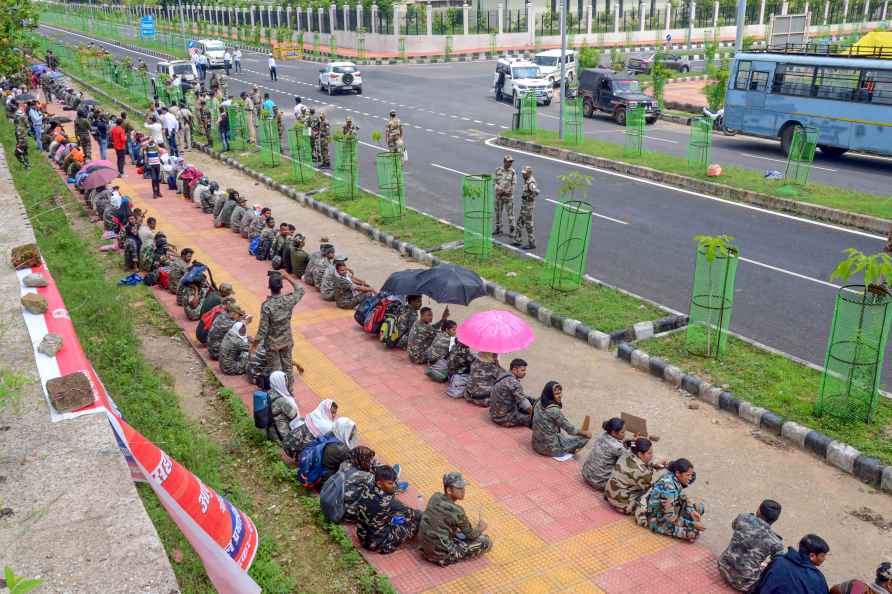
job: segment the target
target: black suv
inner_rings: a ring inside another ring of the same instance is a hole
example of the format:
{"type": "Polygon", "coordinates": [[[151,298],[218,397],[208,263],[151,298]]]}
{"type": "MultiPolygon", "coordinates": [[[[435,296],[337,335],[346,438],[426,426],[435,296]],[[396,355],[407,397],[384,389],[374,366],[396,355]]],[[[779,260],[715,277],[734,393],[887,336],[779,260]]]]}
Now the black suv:
{"type": "Polygon", "coordinates": [[[583,70],[579,78],[578,94],[583,99],[583,112],[586,117],[593,117],[597,110],[611,115],[618,124],[625,125],[626,119],[626,110],[643,105],[645,109],[647,124],[653,124],[660,117],[661,113],[656,99],[643,93],[639,81],[628,76],[607,69],[598,68],[583,70]]]}

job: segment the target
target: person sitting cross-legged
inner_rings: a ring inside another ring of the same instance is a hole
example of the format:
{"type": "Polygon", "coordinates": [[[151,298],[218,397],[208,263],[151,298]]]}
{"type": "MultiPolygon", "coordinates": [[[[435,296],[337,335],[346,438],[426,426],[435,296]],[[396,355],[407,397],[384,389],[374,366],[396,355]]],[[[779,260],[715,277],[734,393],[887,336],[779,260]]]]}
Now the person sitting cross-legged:
{"type": "Polygon", "coordinates": [[[539,399],[533,408],[532,435],[532,447],[535,452],[541,455],[555,457],[561,457],[574,454],[585,446],[591,437],[591,431],[577,429],[566,417],[562,411],[562,387],[557,381],[548,381],[544,387],[539,399]]]}
{"type": "Polygon", "coordinates": [[[603,490],[617,461],[627,450],[623,441],[625,434],[625,422],[620,418],[613,417],[602,424],[603,432],[597,438],[582,468],[582,476],[590,486],[598,490],[603,490]]]}
{"type": "Polygon", "coordinates": [[[322,457],[322,471],[320,487],[339,470],[342,464],[350,460],[352,448],[356,447],[358,440],[358,433],[356,423],[347,417],[339,417],[334,422],[331,432],[338,440],[328,444],[324,447],[322,457]]]}
{"type": "Polygon", "coordinates": [[[406,299],[406,303],[401,305],[397,313],[396,325],[398,333],[397,347],[404,349],[407,347],[410,332],[415,323],[418,318],[418,313],[422,306],[422,295],[409,295],[406,299]]]}
{"type": "Polygon", "coordinates": [[[277,370],[271,373],[269,378],[270,384],[269,396],[272,421],[266,431],[268,439],[281,444],[283,437],[291,431],[291,424],[300,419],[299,414],[299,407],[287,386],[287,376],[283,371],[277,370]]]}
{"type": "Polygon", "coordinates": [[[661,468],[665,465],[653,463],[654,452],[652,442],[646,438],[639,437],[632,441],[628,451],[617,461],[605,486],[604,495],[605,499],[616,511],[628,515],[633,514],[636,506],[641,497],[652,487],[654,480],[654,469],[661,468]]]}
{"type": "Polygon", "coordinates": [[[532,424],[532,411],[534,399],[525,393],[520,382],[526,375],[528,365],[525,360],[517,358],[511,361],[508,372],[503,372],[492,387],[491,392],[489,411],[491,420],[496,424],[506,427],[525,426],[529,428],[532,424]]]}
{"type": "Polygon", "coordinates": [[[728,584],[735,589],[742,592],[748,592],[758,580],[762,572],[762,568],[775,556],[784,552],[783,539],[771,527],[781,514],[781,505],[775,501],[766,498],[760,505],[755,514],[745,513],[738,515],[732,523],[733,534],[728,546],[718,559],[718,569],[728,584]]]}
{"type": "Polygon", "coordinates": [[[464,394],[465,399],[478,406],[488,407],[490,403],[491,390],[496,381],[504,372],[495,353],[480,352],[470,365],[470,372],[464,394]]]}
{"type": "Polygon", "coordinates": [[[287,465],[295,466],[298,461],[303,450],[316,439],[325,435],[332,431],[337,414],[338,406],[336,402],[330,399],[325,399],[309,414],[303,419],[294,421],[290,432],[282,437],[283,458],[287,465]]]}
{"type": "Polygon", "coordinates": [[[375,482],[365,487],[359,495],[356,507],[357,529],[357,536],[364,549],[388,555],[416,536],[422,515],[421,511],[409,507],[395,498],[397,487],[397,472],[390,466],[385,465],[375,468],[375,482]]]}
{"type": "Polygon", "coordinates": [[[335,260],[335,274],[333,286],[334,300],[338,308],[345,309],[354,309],[371,294],[375,294],[375,290],[359,279],[352,275],[352,271],[346,266],[346,257],[342,257],[335,260]]]}
{"type": "Polygon", "coordinates": [[[221,344],[219,361],[221,371],[227,375],[241,375],[245,373],[247,366],[250,348],[250,337],[247,335],[245,323],[239,321],[234,323],[225,336],[221,344]]]}
{"type": "Polygon", "coordinates": [[[487,525],[481,518],[475,527],[470,523],[464,510],[458,502],[465,498],[466,482],[460,472],[449,472],[443,476],[443,492],[434,494],[429,501],[422,518],[419,530],[419,547],[423,558],[442,567],[464,560],[474,558],[487,552],[492,546],[492,540],[485,533],[487,525]]]}
{"type": "Polygon", "coordinates": [[[413,325],[409,333],[406,350],[411,361],[418,364],[427,363],[426,354],[443,322],[448,320],[450,313],[448,305],[443,311],[440,321],[433,324],[433,311],[428,307],[421,307],[419,314],[419,318],[413,325]]]}
{"type": "Polygon", "coordinates": [[[823,538],[814,534],[808,534],[799,541],[798,550],[790,547],[785,554],[776,556],[763,571],[758,581],[751,590],[752,594],[811,594],[828,592],[829,588],[824,576],[818,568],[824,563],[829,552],[829,546],[823,538]]]}
{"type": "Polygon", "coordinates": [[[706,527],[702,524],[703,505],[690,502],[683,490],[697,479],[693,466],[689,460],[681,458],[668,463],[667,470],[654,484],[652,488],[642,497],[635,511],[636,520],[639,526],[648,528],[653,532],[693,542],[706,527]]]}

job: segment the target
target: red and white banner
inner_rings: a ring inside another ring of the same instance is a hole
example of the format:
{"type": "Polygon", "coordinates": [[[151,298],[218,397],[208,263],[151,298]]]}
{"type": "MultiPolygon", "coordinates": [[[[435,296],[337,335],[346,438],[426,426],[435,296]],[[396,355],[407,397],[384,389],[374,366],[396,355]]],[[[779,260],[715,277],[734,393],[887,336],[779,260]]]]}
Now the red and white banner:
{"type": "Polygon", "coordinates": [[[147,482],[200,557],[215,588],[220,594],[259,594],[261,589],[248,574],[259,544],[259,535],[251,519],[127,424],[85,355],[58,289],[44,263],[38,267],[17,271],[20,282],[30,273],[40,273],[47,281],[49,286],[38,288],[21,287],[21,294],[37,293],[47,298],[48,308],[43,315],[32,314],[22,308],[23,316],[31,339],[38,370],[52,421],[59,421],[87,414],[105,413],[135,480],[147,482]],[[46,389],[46,381],[79,371],[89,379],[93,393],[93,403],[74,411],[60,412],[54,409],[46,389]],[[37,348],[47,333],[55,333],[62,337],[62,349],[52,357],[38,352],[37,348]]]}

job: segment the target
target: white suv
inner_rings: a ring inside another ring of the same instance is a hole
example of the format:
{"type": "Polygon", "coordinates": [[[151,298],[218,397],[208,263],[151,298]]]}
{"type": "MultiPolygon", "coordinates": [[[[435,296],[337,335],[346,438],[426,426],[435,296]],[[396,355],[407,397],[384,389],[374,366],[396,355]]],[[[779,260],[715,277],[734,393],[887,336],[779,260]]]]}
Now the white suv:
{"type": "MultiPolygon", "coordinates": [[[[561,53],[560,49],[553,49],[538,53],[533,56],[533,62],[538,65],[543,76],[554,85],[558,85],[560,77],[560,61],[561,53]]],[[[568,82],[572,83],[575,78],[577,64],[575,50],[570,49],[565,52],[565,76],[568,82]]]]}
{"type": "Polygon", "coordinates": [[[511,98],[516,107],[520,99],[525,93],[532,93],[536,96],[537,102],[546,105],[551,103],[553,91],[553,84],[543,77],[539,68],[536,64],[525,59],[509,58],[502,58],[497,61],[497,65],[493,80],[496,100],[500,101],[506,98],[511,98]]]}
{"type": "Polygon", "coordinates": [[[200,51],[207,56],[209,68],[220,68],[224,67],[224,56],[226,48],[225,44],[222,41],[213,39],[200,39],[197,44],[200,51]]]}
{"type": "Polygon", "coordinates": [[[351,62],[332,62],[323,67],[320,71],[318,83],[320,91],[327,91],[330,96],[339,91],[355,91],[357,95],[362,93],[362,81],[361,74],[356,65],[351,62]]]}

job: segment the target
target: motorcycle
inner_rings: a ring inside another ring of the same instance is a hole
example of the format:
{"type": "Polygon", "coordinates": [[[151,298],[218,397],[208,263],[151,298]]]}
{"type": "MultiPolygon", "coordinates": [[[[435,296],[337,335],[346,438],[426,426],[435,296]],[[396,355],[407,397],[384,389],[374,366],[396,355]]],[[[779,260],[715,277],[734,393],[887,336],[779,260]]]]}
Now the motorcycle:
{"type": "Polygon", "coordinates": [[[725,127],[724,122],[724,108],[720,108],[717,112],[713,113],[707,107],[703,107],[703,114],[713,122],[713,130],[722,132],[725,136],[733,136],[737,134],[737,130],[725,127]]]}

